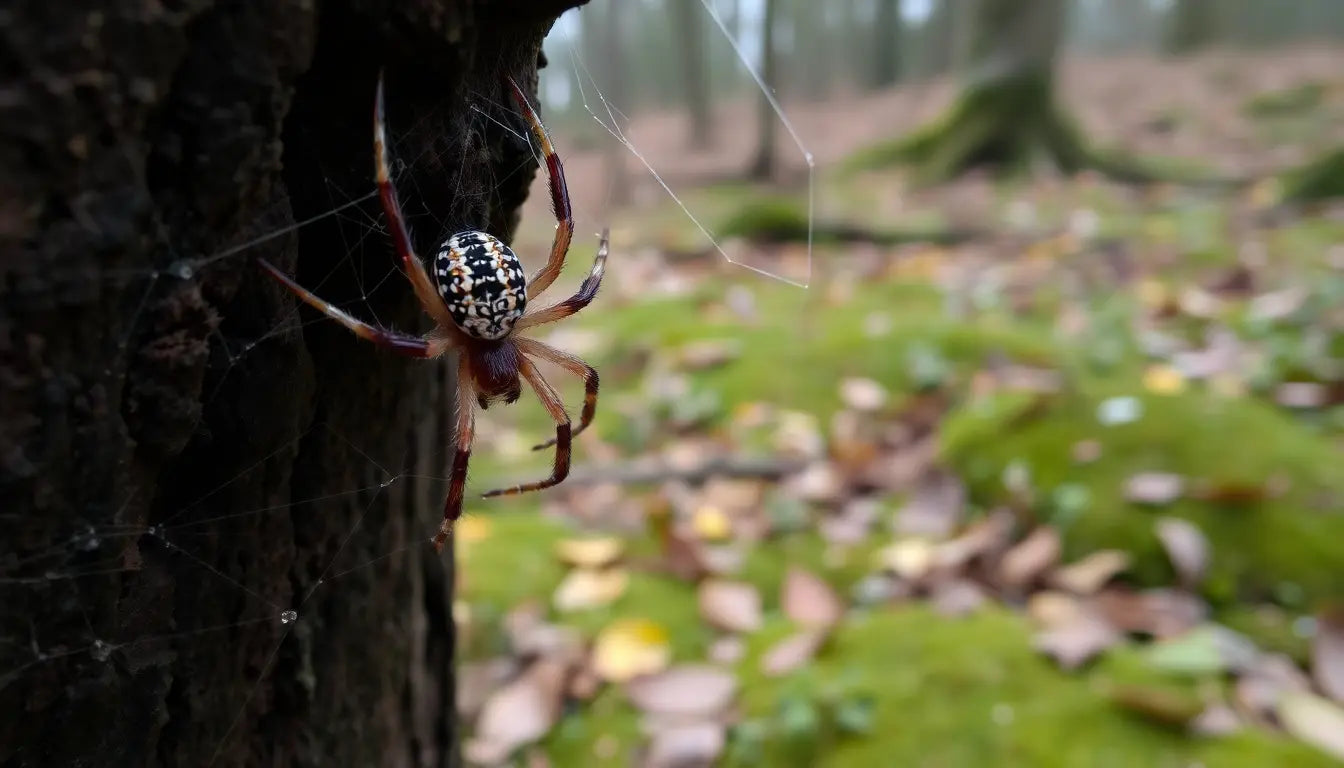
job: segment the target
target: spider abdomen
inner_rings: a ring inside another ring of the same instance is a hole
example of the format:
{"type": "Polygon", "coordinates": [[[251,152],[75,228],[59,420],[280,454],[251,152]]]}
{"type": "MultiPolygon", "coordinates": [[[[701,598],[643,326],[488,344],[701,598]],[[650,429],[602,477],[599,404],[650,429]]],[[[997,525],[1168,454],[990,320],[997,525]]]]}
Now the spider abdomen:
{"type": "Polygon", "coordinates": [[[519,260],[513,251],[496,237],[481,231],[465,231],[454,235],[444,242],[435,258],[434,271],[438,291],[456,324],[471,337],[489,340],[499,340],[509,335],[515,323],[524,313],[526,302],[526,278],[519,260]]]}

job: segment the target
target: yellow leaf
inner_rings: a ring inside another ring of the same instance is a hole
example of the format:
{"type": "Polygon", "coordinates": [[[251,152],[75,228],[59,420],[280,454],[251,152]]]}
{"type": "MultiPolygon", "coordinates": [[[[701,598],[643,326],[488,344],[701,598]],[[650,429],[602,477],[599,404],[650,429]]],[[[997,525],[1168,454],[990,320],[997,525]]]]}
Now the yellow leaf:
{"type": "Polygon", "coordinates": [[[454,530],[454,537],[457,542],[468,545],[488,539],[492,533],[492,524],[488,518],[477,516],[468,516],[460,519],[456,524],[454,530]]]}
{"type": "Polygon", "coordinates": [[[621,619],[605,627],[597,636],[593,650],[593,666],[598,675],[609,682],[623,682],[639,676],[659,672],[670,664],[671,654],[668,634],[665,628],[649,619],[621,619]]]}
{"type": "Polygon", "coordinates": [[[560,561],[568,565],[583,568],[601,568],[616,562],[624,553],[624,541],[615,537],[600,537],[602,538],[566,539],[556,543],[556,555],[560,561]]]}
{"type": "Polygon", "coordinates": [[[567,575],[557,587],[553,596],[553,604],[558,611],[565,612],[602,607],[615,601],[624,593],[628,585],[628,574],[622,569],[610,569],[598,570],[578,569],[567,575]]]}
{"type": "Polygon", "coordinates": [[[1148,367],[1143,377],[1143,385],[1146,390],[1155,394],[1168,395],[1180,393],[1186,388],[1186,380],[1183,374],[1171,366],[1163,365],[1156,365],[1148,367]]]}
{"type": "Polygon", "coordinates": [[[1165,284],[1155,279],[1145,279],[1137,286],[1137,294],[1142,304],[1149,308],[1158,308],[1166,305],[1171,300],[1171,292],[1165,284]]]}
{"type": "Polygon", "coordinates": [[[724,540],[731,536],[732,528],[729,518],[722,510],[714,506],[700,506],[694,513],[692,519],[692,529],[699,538],[712,541],[724,540]]]}

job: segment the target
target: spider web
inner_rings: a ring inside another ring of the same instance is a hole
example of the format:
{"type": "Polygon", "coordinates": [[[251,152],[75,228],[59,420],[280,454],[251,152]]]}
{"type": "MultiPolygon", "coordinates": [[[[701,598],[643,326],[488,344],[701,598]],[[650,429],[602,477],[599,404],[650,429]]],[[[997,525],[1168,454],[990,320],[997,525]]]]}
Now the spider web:
{"type": "MultiPolygon", "coordinates": [[[[49,599],[79,601],[85,621],[59,636],[7,637],[0,646],[0,691],[57,663],[77,661],[85,671],[118,664],[149,649],[189,642],[197,652],[230,653],[231,630],[256,624],[273,626],[263,665],[238,686],[236,709],[211,750],[213,763],[229,750],[260,691],[270,682],[283,649],[307,616],[339,599],[342,584],[368,570],[390,566],[416,547],[426,547],[434,528],[408,532],[402,545],[387,547],[385,533],[374,525],[392,494],[422,483],[445,489],[452,450],[447,441],[420,458],[358,445],[331,419],[318,418],[296,427],[264,458],[173,504],[170,513],[152,525],[119,522],[126,509],[147,503],[133,483],[84,529],[52,547],[0,562],[0,596],[17,604],[49,599]],[[189,563],[233,608],[233,620],[182,631],[160,626],[130,632],[84,610],[86,596],[113,589],[141,570],[141,562],[126,557],[127,541],[141,542],[130,550],[189,563]],[[297,530],[305,517],[345,508],[355,509],[353,521],[333,551],[320,553],[319,577],[308,589],[276,595],[211,560],[211,541],[232,525],[273,526],[278,536],[294,531],[273,521],[289,517],[297,530]],[[220,504],[236,490],[266,480],[267,464],[316,439],[338,447],[352,480],[339,491],[256,506],[220,504]]],[[[580,39],[580,14],[602,15],[600,6],[566,13],[547,42],[553,66],[542,74],[542,87],[568,73],[578,88],[569,97],[601,131],[597,153],[573,153],[565,130],[548,117],[557,105],[543,97],[543,115],[566,167],[597,163],[613,145],[621,151],[648,205],[672,205],[680,215],[676,228],[690,235],[689,245],[760,276],[806,288],[812,277],[811,226],[813,203],[813,158],[750,62],[750,43],[733,39],[711,0],[701,0],[700,10],[718,33],[709,43],[731,58],[769,103],[786,139],[780,144],[800,182],[790,188],[808,215],[808,243],[791,254],[754,257],[717,234],[712,206],[688,191],[694,180],[677,178],[678,157],[658,152],[656,132],[646,133],[596,76],[580,39]]],[[[175,257],[161,270],[111,272],[108,277],[142,287],[114,341],[121,368],[157,292],[170,284],[191,282],[211,268],[255,269],[252,260],[311,226],[333,227],[345,247],[307,287],[322,297],[328,281],[354,283],[358,295],[335,304],[368,322],[395,327],[379,310],[377,296],[406,289],[370,174],[366,185],[353,187],[333,179],[349,175],[336,173],[320,178],[330,205],[291,224],[287,202],[259,214],[253,231],[226,247],[204,255],[184,253],[168,244],[175,257]]],[[[206,410],[247,375],[254,355],[312,325],[331,322],[294,304],[294,310],[257,334],[238,337],[219,326],[209,332],[212,375],[200,397],[206,410]]],[[[626,213],[613,204],[618,189],[611,181],[574,199],[576,228],[565,275],[552,291],[560,296],[587,271],[598,231],[610,225],[614,240],[607,280],[620,280],[626,213]]],[[[399,153],[400,141],[411,128],[389,125],[394,174],[412,230],[448,235],[456,226],[418,203],[417,171],[438,158],[399,153]]],[[[530,271],[544,260],[553,227],[545,172],[539,172],[530,192],[516,249],[530,271]]],[[[473,130],[502,128],[529,139],[493,116],[514,108],[475,94],[473,130]]],[[[579,401],[579,382],[554,381],[570,405],[579,401]]],[[[473,474],[467,497],[499,479],[473,474]]],[[[491,420],[482,413],[477,448],[492,435],[491,420]]],[[[396,99],[396,83],[388,82],[388,101],[396,99]]],[[[322,642],[341,643],[340,635],[326,634],[322,642]]],[[[541,409],[526,399],[513,407],[541,409]]],[[[490,512],[479,505],[468,515],[490,512]]],[[[524,165],[504,173],[525,173],[524,165]]]]}

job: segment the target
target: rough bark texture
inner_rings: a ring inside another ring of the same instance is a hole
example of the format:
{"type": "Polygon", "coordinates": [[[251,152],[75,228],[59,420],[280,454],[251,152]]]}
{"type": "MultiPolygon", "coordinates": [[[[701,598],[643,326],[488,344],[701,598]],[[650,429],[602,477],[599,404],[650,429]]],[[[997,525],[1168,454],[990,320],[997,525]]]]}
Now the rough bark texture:
{"type": "MultiPolygon", "coordinates": [[[[359,285],[376,286],[364,306],[403,330],[423,323],[391,255],[335,270],[348,246],[331,217],[229,256],[224,249],[307,218],[372,190],[371,104],[378,69],[387,66],[389,119],[397,155],[416,159],[400,186],[422,252],[450,228],[484,228],[508,237],[535,170],[527,145],[487,120],[472,119],[467,99],[519,127],[499,84],[506,71],[534,89],[541,40],[558,13],[583,0],[272,0],[262,3],[21,1],[0,11],[0,135],[0,502],[5,526],[0,562],[0,766],[446,765],[455,761],[451,558],[435,556],[428,542],[440,513],[453,382],[446,366],[392,358],[309,312],[260,274],[251,258],[263,255],[338,303],[360,298],[359,285]]],[[[367,197],[344,215],[377,220],[377,204],[367,197]]]]}

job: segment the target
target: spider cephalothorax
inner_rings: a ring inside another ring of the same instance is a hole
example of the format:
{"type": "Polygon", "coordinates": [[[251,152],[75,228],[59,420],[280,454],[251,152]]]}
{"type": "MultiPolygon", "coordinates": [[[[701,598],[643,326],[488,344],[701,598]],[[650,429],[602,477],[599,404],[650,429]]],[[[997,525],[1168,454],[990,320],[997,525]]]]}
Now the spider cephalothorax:
{"type": "Polygon", "coordinates": [[[595,296],[602,277],[608,249],[607,233],[603,231],[592,270],[571,298],[529,313],[527,304],[541,295],[561,273],[573,231],[573,220],[562,166],[540,121],[512,77],[505,82],[546,159],[554,210],[558,223],[547,264],[528,280],[514,252],[496,237],[481,231],[458,232],[443,243],[434,259],[433,280],[414,251],[390,175],[384,121],[382,77],[380,73],[375,98],[374,120],[375,170],[381,200],[406,275],[424,312],[435,322],[435,328],[422,338],[370,325],[312,294],[265,260],[258,259],[263,268],[306,303],[336,320],[361,338],[411,357],[436,358],[451,350],[458,351],[457,442],[442,523],[432,543],[440,551],[462,511],[467,466],[474,434],[474,409],[499,400],[509,404],[519,399],[523,380],[530,385],[556,423],[556,437],[535,448],[557,447],[551,476],[544,480],[485,493],[486,497],[535,491],[558,484],[569,474],[571,439],[590,424],[595,413],[599,374],[580,359],[534,339],[519,337],[518,333],[530,327],[560,320],[585,308],[595,296]],[[585,399],[578,427],[573,430],[562,400],[531,360],[544,359],[585,380],[585,399]]]}

